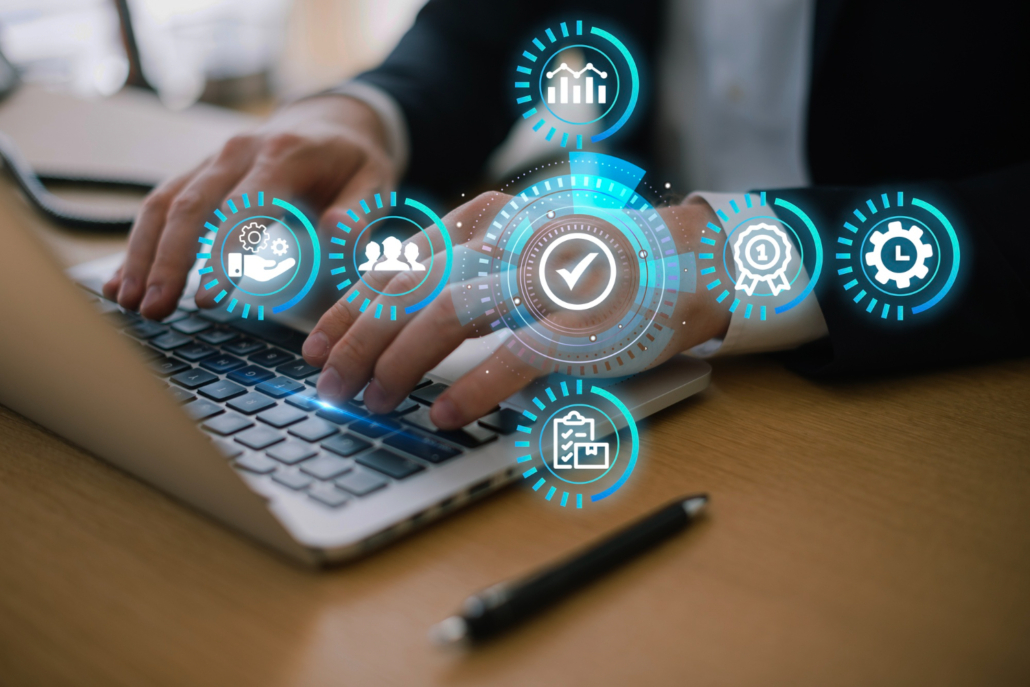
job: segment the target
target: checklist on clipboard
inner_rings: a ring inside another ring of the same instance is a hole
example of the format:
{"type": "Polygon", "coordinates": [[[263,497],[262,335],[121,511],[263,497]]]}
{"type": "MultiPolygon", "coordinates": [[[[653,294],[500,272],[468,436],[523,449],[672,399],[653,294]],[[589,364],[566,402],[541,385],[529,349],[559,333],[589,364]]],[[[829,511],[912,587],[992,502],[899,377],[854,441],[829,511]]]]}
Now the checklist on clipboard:
{"type": "Polygon", "coordinates": [[[585,417],[577,411],[573,410],[562,417],[554,418],[553,423],[554,449],[553,456],[555,470],[572,469],[607,469],[609,465],[609,445],[605,442],[595,442],[595,432],[594,419],[585,417]]]}

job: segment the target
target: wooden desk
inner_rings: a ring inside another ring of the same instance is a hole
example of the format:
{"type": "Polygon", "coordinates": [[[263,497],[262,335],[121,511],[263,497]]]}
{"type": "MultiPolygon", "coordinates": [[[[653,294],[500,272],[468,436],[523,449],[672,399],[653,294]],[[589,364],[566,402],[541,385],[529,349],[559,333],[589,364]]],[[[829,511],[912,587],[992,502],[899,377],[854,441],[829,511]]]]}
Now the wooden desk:
{"type": "Polygon", "coordinates": [[[615,502],[580,512],[561,510],[530,492],[512,488],[350,567],[320,573],[301,569],[227,531],[0,407],[0,683],[20,684],[223,685],[1030,685],[1030,361],[1009,362],[904,379],[835,386],[813,385],[763,358],[717,361],[712,389],[645,422],[641,467],[615,502]],[[714,496],[708,521],[500,641],[474,652],[441,652],[427,645],[426,631],[472,591],[530,569],[675,496],[702,489],[714,496]]]}

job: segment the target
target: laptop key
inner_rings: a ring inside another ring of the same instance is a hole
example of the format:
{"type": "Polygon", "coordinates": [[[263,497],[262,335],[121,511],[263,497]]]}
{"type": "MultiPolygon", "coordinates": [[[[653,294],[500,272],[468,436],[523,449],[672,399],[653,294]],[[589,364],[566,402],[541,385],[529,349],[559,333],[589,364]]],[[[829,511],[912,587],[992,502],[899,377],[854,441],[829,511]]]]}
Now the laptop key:
{"type": "Polygon", "coordinates": [[[431,433],[439,437],[468,448],[474,448],[490,442],[497,439],[497,433],[473,423],[460,430],[449,431],[439,430],[431,420],[428,407],[420,407],[419,409],[403,417],[402,421],[413,425],[423,430],[431,433]]]}
{"type": "Polygon", "coordinates": [[[372,416],[372,417],[360,419],[350,424],[347,429],[369,438],[379,438],[400,429],[400,425],[396,421],[383,416],[372,416]]]}
{"type": "Polygon", "coordinates": [[[358,468],[344,475],[336,480],[335,484],[356,496],[364,496],[388,485],[386,480],[370,471],[358,468]]]}
{"type": "Polygon", "coordinates": [[[379,449],[355,458],[358,463],[396,479],[403,479],[424,470],[425,468],[411,460],[386,449],[379,449]]]}
{"type": "Polygon", "coordinates": [[[182,333],[191,335],[198,334],[212,327],[212,323],[197,316],[189,316],[175,322],[172,326],[173,329],[182,333]]]}
{"type": "Polygon", "coordinates": [[[415,387],[415,389],[420,389],[427,386],[433,384],[433,381],[427,377],[423,377],[415,387]]]}
{"type": "Polygon", "coordinates": [[[332,479],[352,469],[353,469],[353,461],[335,456],[323,454],[316,458],[304,462],[300,465],[300,469],[307,474],[321,480],[327,480],[332,479]]]}
{"type": "Polygon", "coordinates": [[[201,364],[202,367],[217,374],[225,374],[246,365],[244,361],[234,356],[223,353],[206,359],[201,364]]]}
{"type": "Polygon", "coordinates": [[[289,428],[289,433],[308,442],[316,442],[337,433],[339,431],[336,426],[324,420],[316,418],[310,418],[302,422],[289,428]]]}
{"type": "Polygon", "coordinates": [[[310,497],[325,505],[335,508],[344,505],[349,499],[347,494],[330,484],[317,484],[312,486],[308,493],[310,497]]]}
{"type": "Polygon", "coordinates": [[[519,412],[509,408],[505,408],[481,418],[478,422],[480,426],[504,435],[509,435],[515,433],[519,425],[528,425],[532,424],[528,417],[519,412]]]}
{"type": "Polygon", "coordinates": [[[123,330],[127,334],[137,339],[146,340],[168,332],[168,328],[157,322],[146,320],[141,320],[123,330]]]}
{"type": "Polygon", "coordinates": [[[197,336],[198,339],[210,345],[221,345],[232,341],[240,336],[239,332],[223,326],[215,326],[207,330],[197,336]]]}
{"type": "Polygon", "coordinates": [[[321,407],[316,413],[317,416],[325,419],[340,425],[344,425],[368,415],[367,412],[350,405],[345,404],[343,408],[328,406],[321,407]]]}
{"type": "Polygon", "coordinates": [[[196,421],[201,421],[224,412],[221,407],[205,399],[198,399],[183,406],[186,412],[196,421]]]}
{"type": "Polygon", "coordinates": [[[321,446],[326,449],[345,457],[351,456],[365,450],[371,446],[370,443],[352,435],[344,433],[334,436],[326,441],[322,442],[321,446]]]}
{"type": "Polygon", "coordinates": [[[291,489],[298,490],[304,489],[311,485],[314,481],[311,477],[305,475],[298,470],[291,468],[279,470],[273,475],[272,479],[277,482],[291,489]]]}
{"type": "Polygon", "coordinates": [[[234,437],[235,441],[255,450],[261,450],[280,442],[285,438],[278,432],[265,426],[257,426],[238,434],[234,437]]]}
{"type": "Polygon", "coordinates": [[[319,373],[305,380],[305,384],[312,387],[316,387],[321,373],[319,373]]]}
{"type": "Polygon", "coordinates": [[[280,429],[298,422],[305,419],[307,414],[295,408],[285,405],[281,405],[259,414],[257,419],[272,426],[280,429]]]}
{"type": "Polygon", "coordinates": [[[449,386],[439,383],[434,383],[417,389],[410,394],[410,398],[427,405],[432,405],[435,401],[449,386]]]}
{"type": "Polygon", "coordinates": [[[195,362],[208,358],[216,354],[217,350],[205,344],[195,342],[185,346],[175,349],[175,355],[188,361],[195,362]]]}
{"type": "Polygon", "coordinates": [[[248,454],[236,460],[235,465],[248,471],[259,474],[266,474],[274,472],[278,468],[278,464],[274,461],[261,454],[248,454]]]}
{"type": "Polygon", "coordinates": [[[192,368],[172,376],[170,380],[177,384],[191,390],[207,384],[218,379],[214,374],[198,368],[192,368]]]}
{"type": "Polygon", "coordinates": [[[247,392],[246,388],[227,380],[219,380],[199,388],[198,393],[206,397],[216,401],[226,401],[241,395],[247,392]]]}
{"type": "Polygon", "coordinates": [[[296,441],[289,441],[276,445],[267,451],[267,455],[287,465],[292,465],[316,456],[319,452],[312,446],[296,441]]]}
{"type": "Polygon", "coordinates": [[[277,399],[284,398],[305,388],[303,385],[291,379],[284,377],[276,377],[257,385],[255,390],[277,399]]]}
{"type": "Polygon", "coordinates": [[[171,324],[175,322],[185,319],[190,316],[190,313],[182,309],[178,309],[170,315],[162,320],[161,321],[162,324],[171,324]]]}
{"type": "Polygon", "coordinates": [[[302,360],[294,360],[276,368],[276,372],[296,380],[300,380],[319,372],[320,368],[315,367],[308,364],[302,360]]]}
{"type": "Polygon", "coordinates": [[[294,356],[278,349],[270,348],[266,350],[252,354],[248,358],[251,362],[260,365],[264,367],[273,368],[295,360],[294,356]]]}
{"type": "Polygon", "coordinates": [[[221,416],[213,418],[204,423],[202,427],[207,430],[223,436],[227,436],[243,430],[253,426],[255,422],[234,413],[229,413],[221,416]]]}
{"type": "Polygon", "coordinates": [[[387,445],[405,452],[432,463],[440,463],[455,457],[460,454],[460,450],[431,437],[418,435],[413,431],[391,435],[383,441],[387,445]]]}
{"type": "Polygon", "coordinates": [[[248,393],[229,401],[227,406],[242,413],[249,415],[261,412],[277,405],[275,402],[266,396],[253,392],[248,393]]]}
{"type": "Polygon", "coordinates": [[[168,376],[186,370],[191,369],[190,365],[182,361],[167,357],[162,356],[162,358],[154,361],[149,364],[152,371],[161,376],[168,376]]]}
{"type": "Polygon", "coordinates": [[[232,381],[249,386],[255,385],[265,381],[273,377],[273,373],[263,368],[253,365],[248,366],[231,372],[226,376],[232,381]]]}
{"type": "Polygon", "coordinates": [[[222,346],[223,350],[229,353],[240,356],[247,356],[262,350],[266,348],[265,344],[250,337],[244,336],[240,336],[233,342],[222,346]]]}
{"type": "Polygon", "coordinates": [[[193,342],[192,338],[178,332],[168,331],[163,334],[149,340],[150,344],[162,350],[172,350],[184,346],[193,342]]]}
{"type": "Polygon", "coordinates": [[[181,404],[195,399],[196,396],[180,387],[171,386],[167,388],[175,401],[181,404]]]}
{"type": "Polygon", "coordinates": [[[405,415],[417,409],[423,407],[418,403],[406,397],[390,414],[390,416],[397,417],[405,415]]]}
{"type": "Polygon", "coordinates": [[[315,389],[309,388],[304,388],[303,390],[286,397],[286,403],[307,411],[316,410],[321,407],[317,402],[317,393],[315,389]]]}

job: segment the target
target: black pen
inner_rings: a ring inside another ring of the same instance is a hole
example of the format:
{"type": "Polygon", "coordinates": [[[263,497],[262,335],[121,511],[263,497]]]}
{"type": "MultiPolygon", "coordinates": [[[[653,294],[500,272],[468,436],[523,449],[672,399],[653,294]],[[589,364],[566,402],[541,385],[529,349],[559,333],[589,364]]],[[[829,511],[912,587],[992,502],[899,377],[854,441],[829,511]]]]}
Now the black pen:
{"type": "Polygon", "coordinates": [[[606,572],[620,565],[688,526],[702,510],[708,501],[706,493],[678,499],[587,548],[582,552],[520,580],[497,584],[465,600],[461,615],[451,616],[430,629],[430,639],[434,644],[449,645],[464,641],[479,641],[498,634],[577,590],[606,572]]]}

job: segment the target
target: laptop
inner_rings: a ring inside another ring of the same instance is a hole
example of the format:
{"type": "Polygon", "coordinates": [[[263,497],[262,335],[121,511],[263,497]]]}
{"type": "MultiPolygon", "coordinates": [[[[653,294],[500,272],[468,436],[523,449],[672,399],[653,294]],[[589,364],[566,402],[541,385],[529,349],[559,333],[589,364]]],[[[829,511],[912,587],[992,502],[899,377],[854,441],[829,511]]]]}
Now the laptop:
{"type": "MultiPolygon", "coordinates": [[[[386,417],[370,417],[358,399],[341,409],[326,408],[313,401],[318,370],[306,365],[299,355],[305,333],[283,324],[229,319],[220,311],[198,311],[185,297],[174,315],[162,323],[146,321],[101,298],[99,287],[115,263],[102,261],[71,270],[74,280],[57,265],[32,227],[27,204],[7,182],[0,183],[0,233],[5,239],[0,287],[0,403],[231,528],[297,560],[316,566],[356,558],[522,478],[504,436],[515,431],[514,418],[530,408],[535,386],[511,397],[495,412],[459,432],[439,432],[429,423],[426,408],[445,387],[477,362],[463,347],[428,375],[398,411],[386,417]]],[[[658,369],[616,382],[610,388],[638,420],[704,390],[710,379],[708,364],[678,355],[658,369]]]]}

